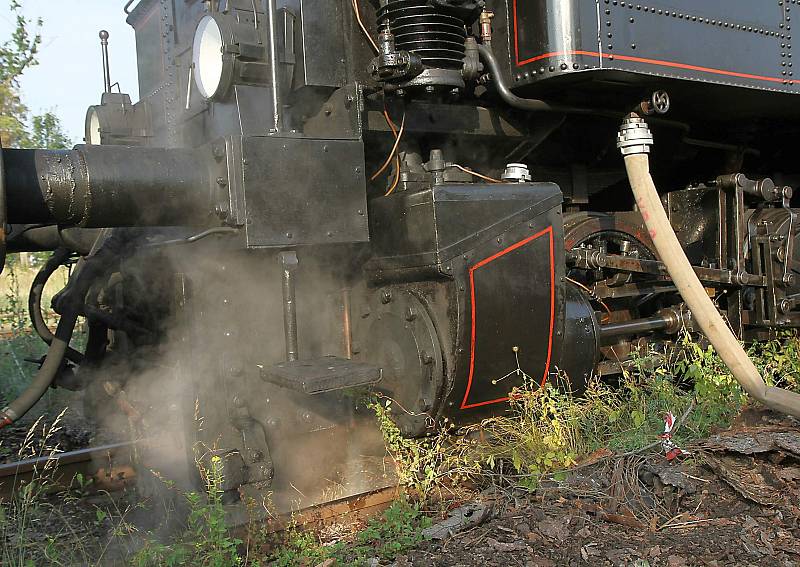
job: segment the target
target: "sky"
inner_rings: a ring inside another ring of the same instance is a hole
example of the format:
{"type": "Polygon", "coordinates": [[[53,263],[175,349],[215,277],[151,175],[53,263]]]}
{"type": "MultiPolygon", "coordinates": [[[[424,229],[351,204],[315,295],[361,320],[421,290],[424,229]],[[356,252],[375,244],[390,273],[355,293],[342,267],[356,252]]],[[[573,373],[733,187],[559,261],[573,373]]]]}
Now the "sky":
{"type": "MultiPolygon", "coordinates": [[[[123,92],[129,93],[135,103],[138,99],[138,89],[134,35],[133,30],[125,21],[124,6],[127,0],[22,0],[24,15],[34,20],[39,17],[44,19],[41,32],[43,37],[38,66],[28,69],[22,77],[21,84],[24,101],[34,115],[50,110],[58,115],[67,134],[75,144],[83,142],[85,117],[88,106],[99,103],[103,88],[103,79],[99,32],[103,28],[110,32],[109,47],[112,83],[119,81],[123,92]]],[[[13,19],[6,0],[0,0],[0,41],[7,41],[13,29],[13,19]]]]}

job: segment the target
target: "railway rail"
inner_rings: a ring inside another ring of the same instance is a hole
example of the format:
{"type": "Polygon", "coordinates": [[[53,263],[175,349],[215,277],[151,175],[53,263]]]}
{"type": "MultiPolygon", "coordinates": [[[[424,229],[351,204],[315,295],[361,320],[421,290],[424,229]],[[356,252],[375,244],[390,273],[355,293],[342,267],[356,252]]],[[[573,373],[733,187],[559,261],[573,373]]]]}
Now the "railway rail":
{"type": "Polygon", "coordinates": [[[135,442],[121,442],[22,460],[0,465],[0,501],[8,498],[23,485],[41,478],[46,474],[48,491],[55,492],[69,488],[73,483],[76,476],[80,474],[87,479],[93,479],[95,486],[105,490],[114,491],[129,485],[135,477],[134,469],[130,465],[130,452],[135,446],[135,442]]]}
{"type": "MultiPolygon", "coordinates": [[[[131,462],[131,452],[136,448],[136,441],[110,444],[8,463],[0,465],[0,502],[8,499],[24,485],[46,476],[48,492],[59,492],[74,486],[74,478],[79,475],[92,480],[92,489],[115,492],[130,486],[135,482],[136,474],[131,462]]],[[[356,522],[365,520],[382,512],[398,497],[400,489],[394,485],[378,488],[321,504],[300,509],[288,514],[264,519],[266,533],[279,533],[290,525],[297,526],[319,527],[336,522],[356,522]]]]}

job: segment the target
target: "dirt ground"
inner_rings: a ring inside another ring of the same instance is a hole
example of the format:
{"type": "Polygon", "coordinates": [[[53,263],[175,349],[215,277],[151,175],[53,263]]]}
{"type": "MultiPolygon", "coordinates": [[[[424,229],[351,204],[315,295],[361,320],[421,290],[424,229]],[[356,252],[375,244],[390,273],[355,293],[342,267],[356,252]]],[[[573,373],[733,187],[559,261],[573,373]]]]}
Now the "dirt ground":
{"type": "MultiPolygon", "coordinates": [[[[54,399],[44,400],[20,421],[0,430],[0,464],[41,455],[49,454],[50,450],[57,446],[60,452],[72,451],[90,446],[96,431],[95,425],[83,416],[81,394],[61,391],[54,399]],[[49,428],[60,412],[66,408],[59,427],[57,426],[50,438],[45,441],[41,424],[49,428]],[[36,416],[45,415],[39,427],[32,429],[36,416]]],[[[7,403],[2,393],[0,393],[0,408],[7,403]]]]}
{"type": "Polygon", "coordinates": [[[575,471],[562,485],[544,486],[529,496],[503,494],[501,498],[485,498],[483,504],[492,509],[494,518],[438,540],[434,540],[396,560],[393,566],[510,566],[533,567],[600,565],[654,567],[745,565],[782,566],[800,565],[800,422],[760,412],[745,413],[733,427],[687,449],[692,455],[669,463],[663,454],[636,455],[607,460],[575,471]]]}
{"type": "MultiPolygon", "coordinates": [[[[600,453],[569,474],[564,481],[545,483],[534,492],[492,489],[467,502],[454,502],[448,505],[452,510],[477,509],[476,515],[447,525],[445,530],[433,528],[435,538],[393,561],[370,564],[400,567],[444,566],[451,567],[484,565],[494,567],[605,566],[668,567],[742,565],[777,566],[800,566],[800,421],[764,412],[746,411],[732,427],[684,449],[692,454],[669,462],[661,451],[612,458],[600,453]]],[[[104,532],[112,522],[81,521],[93,518],[98,502],[76,501],[51,521],[57,523],[69,516],[72,531],[81,525],[82,536],[106,546],[104,532]]],[[[92,426],[77,415],[67,420],[55,439],[64,451],[85,446],[91,441],[92,426]]],[[[5,448],[0,461],[12,460],[11,449],[21,443],[30,424],[24,423],[0,432],[5,448]]],[[[49,519],[42,526],[42,537],[56,529],[49,519]]]]}

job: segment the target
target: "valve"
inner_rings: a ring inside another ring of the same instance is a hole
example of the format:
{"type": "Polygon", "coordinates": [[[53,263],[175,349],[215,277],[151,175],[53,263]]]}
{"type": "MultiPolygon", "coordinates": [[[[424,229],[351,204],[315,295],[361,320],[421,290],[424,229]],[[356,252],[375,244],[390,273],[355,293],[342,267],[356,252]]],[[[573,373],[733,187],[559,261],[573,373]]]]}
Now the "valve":
{"type": "Polygon", "coordinates": [[[657,90],[652,93],[649,99],[642,101],[638,106],[636,112],[644,116],[651,116],[655,114],[662,115],[666,114],[670,109],[671,103],[669,95],[665,90],[657,90]]]}

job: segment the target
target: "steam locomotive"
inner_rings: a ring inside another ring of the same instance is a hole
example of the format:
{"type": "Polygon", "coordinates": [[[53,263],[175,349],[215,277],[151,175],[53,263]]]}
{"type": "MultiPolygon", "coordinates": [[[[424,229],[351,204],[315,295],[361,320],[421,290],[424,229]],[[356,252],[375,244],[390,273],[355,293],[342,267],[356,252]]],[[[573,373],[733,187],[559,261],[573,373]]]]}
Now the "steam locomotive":
{"type": "Polygon", "coordinates": [[[792,17],[797,0],[322,0],[141,0],[124,7],[136,33],[140,102],[113,90],[104,51],[105,93],[87,113],[85,144],[68,151],[3,149],[4,251],[54,251],[31,289],[31,320],[50,347],[33,384],[0,414],[6,425],[21,417],[50,385],[85,390],[90,409],[117,426],[133,426],[152,443],[150,459],[191,473],[199,442],[208,454],[224,455],[226,491],[258,497],[291,488],[313,500],[311,486],[375,442],[359,425],[372,419],[358,401],[366,389],[386,398],[403,435],[422,436],[445,419],[458,427],[506,410],[512,388],[557,380],[578,393],[592,375],[614,378],[634,354],[664,351],[695,319],[631,190],[621,152],[648,152],[667,218],[704,291],[739,338],[757,341],[800,326],[799,225],[790,187],[800,181],[795,152],[800,123],[800,79],[793,76],[792,17]],[[41,316],[42,285],[59,265],[79,258],[68,284],[52,302],[62,319],[54,333],[41,316]],[[77,317],[85,317],[89,331],[85,353],[68,346],[77,317]]]}

